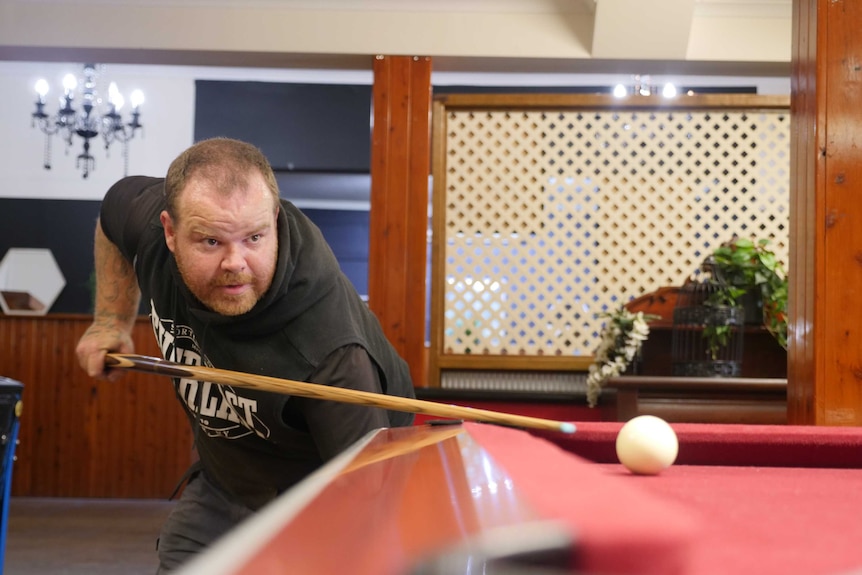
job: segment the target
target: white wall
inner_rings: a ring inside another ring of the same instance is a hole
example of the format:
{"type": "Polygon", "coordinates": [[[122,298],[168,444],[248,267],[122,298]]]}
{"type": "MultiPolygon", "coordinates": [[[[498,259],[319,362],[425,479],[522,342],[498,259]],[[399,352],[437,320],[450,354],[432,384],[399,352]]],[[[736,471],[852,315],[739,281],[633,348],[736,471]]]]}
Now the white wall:
{"type": "MultiPolygon", "coordinates": [[[[52,63],[19,63],[1,62],[0,67],[0,92],[5,96],[5,105],[0,108],[0,133],[7,134],[0,157],[0,173],[4,174],[0,197],[59,199],[99,199],[108,187],[123,175],[122,145],[114,144],[107,159],[101,138],[93,141],[90,152],[96,157],[95,169],[86,180],[75,167],[76,156],[81,152],[82,141],[78,137],[67,153],[65,143],[57,136],[52,138],[52,170],[43,170],[44,135],[36,128],[32,128],[30,115],[35,108],[35,82],[42,76],[52,85],[47,100],[46,112],[50,114],[57,110],[63,75],[70,71],[80,75],[81,67],[52,63]]],[[[144,90],[147,99],[144,105],[142,120],[145,130],[130,143],[129,174],[163,174],[172,158],[192,142],[193,126],[193,82],[191,78],[165,74],[155,68],[143,67],[111,66],[110,75],[127,98],[133,88],[144,90]]]]}
{"type": "MultiPolygon", "coordinates": [[[[83,179],[75,165],[75,157],[82,150],[79,137],[67,155],[64,143],[57,136],[53,138],[52,170],[43,170],[44,135],[37,129],[31,127],[31,114],[34,109],[36,80],[43,76],[52,86],[46,111],[54,113],[63,75],[68,72],[81,73],[81,64],[0,61],[0,93],[5,97],[0,112],[0,132],[4,137],[0,152],[0,171],[3,175],[0,197],[17,198],[99,200],[110,185],[123,175],[122,146],[114,143],[107,158],[100,139],[94,141],[91,151],[96,158],[96,167],[88,179],[83,179]]],[[[142,108],[143,132],[130,143],[129,173],[162,176],[175,156],[193,142],[194,102],[194,83],[196,79],[370,84],[373,80],[372,72],[365,70],[292,70],[137,65],[116,65],[105,66],[105,77],[116,82],[127,99],[132,90],[138,88],[145,92],[146,100],[142,108]]],[[[612,85],[630,80],[630,76],[583,74],[508,74],[440,72],[433,75],[434,85],[531,85],[535,86],[574,85],[612,85]]],[[[653,76],[653,83],[672,81],[689,86],[757,86],[759,92],[765,94],[790,94],[790,78],[757,77],[653,76]]]]}
{"type": "MultiPolygon", "coordinates": [[[[57,136],[52,137],[52,170],[43,169],[44,134],[31,126],[31,115],[35,108],[35,82],[44,77],[52,86],[47,98],[46,113],[56,112],[63,77],[68,71],[79,75],[83,67],[79,64],[16,62],[0,62],[0,92],[5,98],[0,110],[0,132],[4,137],[0,150],[0,171],[4,176],[0,191],[0,197],[12,198],[67,199],[98,200],[114,182],[123,176],[122,145],[114,143],[107,158],[101,138],[91,142],[91,152],[96,158],[96,169],[84,180],[75,165],[76,156],[81,152],[81,139],[77,137],[67,156],[65,143],[57,136]]],[[[103,75],[117,83],[127,100],[133,89],[143,89],[146,99],[142,111],[143,132],[129,143],[129,174],[162,176],[175,156],[193,142],[194,124],[195,79],[217,79],[297,82],[372,83],[371,71],[332,71],[244,69],[135,65],[108,65],[103,75]]]]}

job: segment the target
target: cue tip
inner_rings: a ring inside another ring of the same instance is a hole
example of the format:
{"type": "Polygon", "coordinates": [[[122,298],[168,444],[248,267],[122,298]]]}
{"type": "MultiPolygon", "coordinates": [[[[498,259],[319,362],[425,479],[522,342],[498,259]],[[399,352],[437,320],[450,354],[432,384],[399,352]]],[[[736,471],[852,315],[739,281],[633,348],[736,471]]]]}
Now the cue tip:
{"type": "Polygon", "coordinates": [[[576,427],[574,423],[568,422],[562,422],[560,425],[560,431],[564,433],[571,434],[575,433],[576,427]]]}

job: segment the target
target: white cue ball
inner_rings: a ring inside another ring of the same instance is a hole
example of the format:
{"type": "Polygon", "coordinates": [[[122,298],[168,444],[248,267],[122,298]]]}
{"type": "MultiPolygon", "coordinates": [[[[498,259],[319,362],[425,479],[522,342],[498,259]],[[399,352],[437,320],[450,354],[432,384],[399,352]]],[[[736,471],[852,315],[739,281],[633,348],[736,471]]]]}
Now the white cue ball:
{"type": "Polygon", "coordinates": [[[648,415],[641,415],[633,418],[623,425],[616,438],[616,452],[619,460],[631,473],[646,475],[656,475],[673,464],[678,454],[678,438],[669,424],[659,417],[648,415]]]}

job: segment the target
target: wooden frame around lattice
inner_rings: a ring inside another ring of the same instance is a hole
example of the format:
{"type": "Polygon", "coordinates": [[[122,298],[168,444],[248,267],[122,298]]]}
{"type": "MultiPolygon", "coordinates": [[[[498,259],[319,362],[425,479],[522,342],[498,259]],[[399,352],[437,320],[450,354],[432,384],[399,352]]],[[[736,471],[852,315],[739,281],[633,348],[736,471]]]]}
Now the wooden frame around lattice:
{"type": "Polygon", "coordinates": [[[453,95],[436,98],[433,111],[433,184],[430,385],[439,385],[442,370],[586,370],[603,326],[598,314],[665,285],[680,285],[693,274],[711,249],[735,235],[771,239],[771,246],[787,265],[789,188],[789,98],[781,96],[733,95],[686,96],[670,101],[652,96],[619,100],[603,95],[453,95]]]}

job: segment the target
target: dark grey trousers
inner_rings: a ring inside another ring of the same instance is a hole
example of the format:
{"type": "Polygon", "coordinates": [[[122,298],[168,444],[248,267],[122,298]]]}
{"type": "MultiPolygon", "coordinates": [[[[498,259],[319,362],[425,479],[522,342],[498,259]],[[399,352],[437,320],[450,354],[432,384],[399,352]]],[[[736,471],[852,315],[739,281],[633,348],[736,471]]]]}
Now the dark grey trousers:
{"type": "Polygon", "coordinates": [[[225,493],[210,482],[203,473],[195,473],[188,482],[177,504],[170,514],[161,531],[158,543],[158,553],[160,565],[156,574],[161,575],[177,568],[207,547],[254,512],[247,507],[229,500],[225,493]]]}

